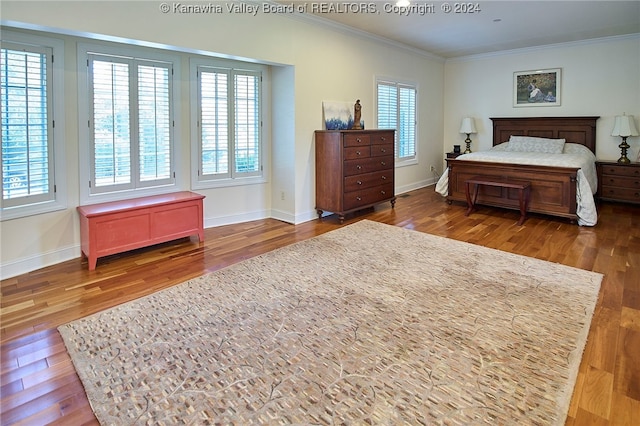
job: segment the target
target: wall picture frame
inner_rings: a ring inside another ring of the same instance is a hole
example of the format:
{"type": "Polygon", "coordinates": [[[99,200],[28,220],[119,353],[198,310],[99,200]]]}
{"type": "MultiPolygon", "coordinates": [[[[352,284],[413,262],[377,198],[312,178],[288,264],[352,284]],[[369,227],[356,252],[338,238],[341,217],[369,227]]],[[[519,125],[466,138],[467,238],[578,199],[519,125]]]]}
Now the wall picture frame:
{"type": "Polygon", "coordinates": [[[540,107],[557,106],[561,105],[561,77],[562,72],[561,68],[548,69],[514,72],[513,79],[513,107],[540,107]]]}

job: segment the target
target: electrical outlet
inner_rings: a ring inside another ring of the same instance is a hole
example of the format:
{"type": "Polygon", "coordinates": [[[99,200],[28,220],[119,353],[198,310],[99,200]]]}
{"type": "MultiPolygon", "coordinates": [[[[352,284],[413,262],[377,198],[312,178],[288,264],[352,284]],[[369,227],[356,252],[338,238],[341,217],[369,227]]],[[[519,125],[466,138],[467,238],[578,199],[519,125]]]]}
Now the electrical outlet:
{"type": "Polygon", "coordinates": [[[435,166],[431,165],[430,167],[430,171],[434,172],[436,171],[435,166]]]}

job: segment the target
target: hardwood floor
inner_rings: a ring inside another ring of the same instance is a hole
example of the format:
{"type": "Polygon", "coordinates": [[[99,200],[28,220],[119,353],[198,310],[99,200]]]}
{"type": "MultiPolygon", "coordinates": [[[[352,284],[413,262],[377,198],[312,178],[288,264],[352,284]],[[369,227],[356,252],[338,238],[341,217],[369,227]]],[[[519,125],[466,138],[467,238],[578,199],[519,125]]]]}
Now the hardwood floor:
{"type": "MultiPolygon", "coordinates": [[[[86,261],[74,260],[1,281],[1,424],[38,425],[51,423],[68,425],[97,424],[56,326],[145,295],[270,250],[324,233],[343,226],[334,215],[321,221],[316,220],[295,226],[271,219],[207,229],[204,244],[194,239],[186,239],[99,260],[96,271],[88,271],[86,261]]],[[[531,215],[522,226],[517,226],[519,212],[480,206],[472,215],[464,218],[465,205],[449,205],[429,187],[400,196],[393,210],[388,204],[346,218],[345,224],[364,218],[602,273],[604,278],[571,404],[566,425],[640,425],[640,225],[640,206],[617,204],[599,204],[599,224],[595,227],[580,227],[564,220],[531,215]]]]}

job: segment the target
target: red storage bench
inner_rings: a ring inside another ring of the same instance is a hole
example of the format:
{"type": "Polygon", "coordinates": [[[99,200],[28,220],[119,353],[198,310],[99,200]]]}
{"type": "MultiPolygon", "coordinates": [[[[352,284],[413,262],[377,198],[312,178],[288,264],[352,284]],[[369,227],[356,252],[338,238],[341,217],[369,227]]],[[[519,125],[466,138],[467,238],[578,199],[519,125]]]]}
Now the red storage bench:
{"type": "Polygon", "coordinates": [[[203,218],[203,195],[187,191],[173,193],[77,207],[80,217],[81,239],[81,251],[88,259],[89,270],[95,270],[97,258],[198,234],[199,242],[204,241],[203,218]]]}

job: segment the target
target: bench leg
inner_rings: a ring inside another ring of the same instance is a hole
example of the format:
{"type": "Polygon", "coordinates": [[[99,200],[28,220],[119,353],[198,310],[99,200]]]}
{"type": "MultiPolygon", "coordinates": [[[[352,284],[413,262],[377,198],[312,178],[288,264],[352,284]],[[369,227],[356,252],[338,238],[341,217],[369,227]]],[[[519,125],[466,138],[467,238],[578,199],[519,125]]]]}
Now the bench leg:
{"type": "Polygon", "coordinates": [[[92,271],[96,269],[97,263],[97,256],[95,255],[89,255],[88,258],[88,270],[92,271]]]}
{"type": "Polygon", "coordinates": [[[530,187],[526,186],[528,187],[519,190],[519,206],[521,215],[519,220],[517,224],[520,226],[523,224],[526,219],[526,213],[530,196],[530,187]]]}
{"type": "Polygon", "coordinates": [[[468,207],[467,211],[465,212],[465,216],[469,216],[472,212],[474,209],[475,203],[477,199],[478,189],[478,185],[476,184],[473,185],[473,197],[472,195],[470,185],[471,187],[471,183],[465,182],[465,191],[468,207]]]}

